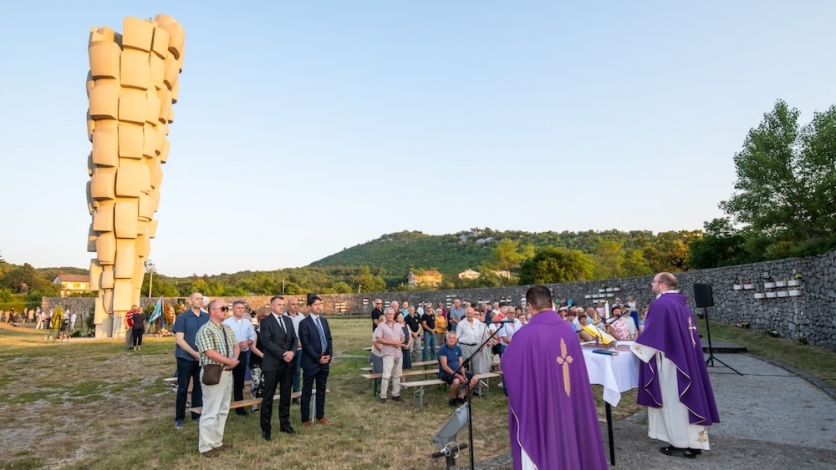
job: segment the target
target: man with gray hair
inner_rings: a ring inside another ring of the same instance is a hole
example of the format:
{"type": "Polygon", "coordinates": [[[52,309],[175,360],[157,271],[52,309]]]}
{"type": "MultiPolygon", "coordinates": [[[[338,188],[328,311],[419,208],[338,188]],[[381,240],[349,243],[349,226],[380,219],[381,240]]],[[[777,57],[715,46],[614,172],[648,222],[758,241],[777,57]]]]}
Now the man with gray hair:
{"type": "Polygon", "coordinates": [[[400,385],[402,374],[402,347],[405,336],[402,328],[394,322],[395,309],[391,307],[387,307],[384,311],[384,321],[379,324],[374,333],[373,338],[375,343],[381,347],[381,354],[383,362],[383,367],[380,391],[380,403],[386,403],[389,381],[393,378],[392,389],[392,397],[393,401],[401,401],[400,394],[400,385]]]}

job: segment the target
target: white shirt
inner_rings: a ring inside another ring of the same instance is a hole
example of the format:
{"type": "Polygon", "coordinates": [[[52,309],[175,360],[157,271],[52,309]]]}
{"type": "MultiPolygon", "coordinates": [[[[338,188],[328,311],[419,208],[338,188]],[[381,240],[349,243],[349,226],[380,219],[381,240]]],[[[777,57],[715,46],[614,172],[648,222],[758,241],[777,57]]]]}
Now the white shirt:
{"type": "Polygon", "coordinates": [[[502,345],[507,346],[511,343],[506,342],[502,337],[508,337],[510,340],[518,329],[519,330],[523,325],[519,320],[515,318],[512,323],[507,323],[503,325],[501,329],[497,334],[500,338],[502,345]]]}
{"type": "Polygon", "coordinates": [[[251,323],[242,318],[241,320],[236,319],[233,315],[222,322],[224,324],[229,326],[232,330],[234,334],[236,342],[238,343],[250,340],[255,340],[255,334],[251,323]]]}
{"type": "Polygon", "coordinates": [[[289,317],[293,323],[294,329],[298,338],[299,330],[299,325],[304,318],[304,315],[298,312],[297,313],[296,315],[291,315],[287,312],[282,315],[288,317],[289,317]]]}
{"type": "Polygon", "coordinates": [[[480,344],[485,330],[485,325],[479,320],[473,317],[472,324],[465,319],[460,322],[457,326],[456,331],[459,343],[474,344],[480,344]]]}
{"type": "Polygon", "coordinates": [[[282,316],[278,315],[274,312],[271,311],[271,314],[276,320],[285,333],[287,333],[286,328],[285,322],[282,320],[282,316]]]}

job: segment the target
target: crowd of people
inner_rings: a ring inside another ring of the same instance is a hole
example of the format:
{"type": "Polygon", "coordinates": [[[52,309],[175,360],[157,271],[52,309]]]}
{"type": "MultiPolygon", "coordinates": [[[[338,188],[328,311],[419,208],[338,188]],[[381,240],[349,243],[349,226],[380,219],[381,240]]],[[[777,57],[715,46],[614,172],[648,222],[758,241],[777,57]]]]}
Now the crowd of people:
{"type": "MultiPolygon", "coordinates": [[[[596,413],[581,347],[607,348],[625,341],[640,360],[640,382],[647,385],[637,401],[650,409],[649,437],[671,443],[659,450],[665,454],[694,458],[708,448],[706,427],[719,421],[693,318],[684,296],[676,292],[676,277],[661,272],[651,284],[657,299],[652,308],[640,308],[634,300],[584,307],[562,299],[555,303],[544,285],[528,289],[524,308],[499,302],[478,304],[455,299],[448,311],[442,304],[419,303],[373,301],[371,343],[373,372],[381,374],[379,403],[399,402],[403,372],[415,362],[437,363],[438,377],[449,385],[448,404],[457,408],[465,402],[468,393],[481,394],[479,376],[498,364],[504,375],[515,468],[565,468],[566,461],[578,468],[607,468],[596,413]],[[678,382],[676,370],[688,370],[688,384],[678,382]],[[553,436],[547,449],[540,446],[542,436],[553,436]],[[574,434],[561,431],[574,428],[574,434]]],[[[330,327],[321,313],[323,301],[314,294],[307,295],[307,316],[300,312],[297,298],[271,297],[268,313],[249,313],[243,301],[232,302],[231,309],[223,300],[213,300],[204,311],[202,294],[193,292],[188,301],[190,309],[176,317],[174,327],[178,385],[175,407],[175,429],[183,429],[188,406],[202,408],[190,418],[199,425],[198,451],[205,457],[215,457],[233,445],[222,442],[231,402],[242,402],[246,377],[252,377],[250,392],[253,402],[234,410],[242,416],[258,411],[263,440],[271,441],[274,398],[278,398],[279,431],[295,435],[290,419],[292,403],[300,405],[301,421],[306,428],[331,424],[325,415],[327,382],[334,351],[330,327]],[[187,406],[189,385],[193,385],[190,402],[187,406]],[[315,393],[315,411],[310,407],[315,393]]]]}
{"type": "Polygon", "coordinates": [[[10,324],[19,323],[35,323],[35,329],[41,330],[47,330],[47,338],[68,338],[82,326],[83,319],[83,315],[79,315],[69,309],[59,308],[42,309],[39,307],[32,309],[24,309],[17,313],[13,307],[8,311],[0,311],[0,321],[10,324]]]}
{"type": "MultiPolygon", "coordinates": [[[[199,426],[198,450],[205,457],[213,458],[233,446],[223,443],[224,428],[232,401],[242,401],[246,376],[252,377],[250,393],[259,405],[251,405],[253,413],[260,407],[260,425],[263,440],[272,440],[272,419],[274,399],[278,394],[279,431],[289,434],[297,433],[290,424],[291,403],[300,405],[303,427],[312,428],[310,402],[315,393],[316,408],[313,412],[316,424],[327,425],[331,422],[325,417],[326,389],[333,349],[331,333],[327,320],[321,316],[322,300],[315,293],[307,296],[308,316],[303,315],[299,310],[298,300],[293,297],[274,296],[270,299],[269,312],[253,315],[242,300],[233,302],[231,308],[222,300],[213,300],[203,309],[204,301],[203,294],[194,292],[188,298],[189,309],[177,316],[172,328],[175,338],[177,389],[175,405],[175,429],[183,429],[185,424],[189,385],[192,389],[189,406],[202,409],[200,413],[191,412],[191,420],[199,426]]],[[[235,410],[238,415],[248,416],[248,409],[239,407],[235,410]]]]}
{"type": "MultiPolygon", "coordinates": [[[[466,379],[447,370],[444,361],[457,364],[452,357],[442,358],[442,352],[447,353],[453,348],[450,342],[453,337],[464,358],[474,357],[468,370],[473,376],[489,372],[493,364],[499,363],[504,352],[511,342],[515,333],[529,323],[532,314],[523,312],[523,308],[502,302],[485,302],[475,303],[454,299],[448,312],[440,303],[435,307],[430,303],[421,303],[417,309],[406,301],[393,301],[384,309],[382,300],[377,298],[371,313],[372,325],[372,372],[382,374],[380,401],[385,404],[388,395],[387,386],[392,383],[392,399],[400,402],[399,385],[403,371],[411,369],[414,361],[438,361],[440,379],[446,380],[455,375],[460,382],[466,379]]],[[[581,343],[594,343],[607,347],[619,341],[634,341],[643,329],[647,306],[639,315],[638,305],[632,296],[625,305],[618,297],[610,308],[609,303],[599,303],[594,307],[569,306],[573,302],[562,299],[552,306],[572,327],[581,343]]],[[[451,393],[450,406],[460,403],[451,393]]],[[[477,387],[475,394],[481,397],[483,390],[477,387]]]]}
{"type": "Polygon", "coordinates": [[[526,293],[526,309],[500,302],[476,304],[455,299],[449,312],[441,305],[421,304],[417,310],[406,302],[391,301],[385,308],[381,299],[375,299],[372,315],[372,372],[381,373],[380,402],[386,404],[391,389],[391,401],[399,401],[403,370],[409,369],[420,351],[422,360],[438,360],[438,377],[449,384],[449,405],[456,407],[464,403],[468,390],[479,394],[478,374],[487,372],[498,361],[505,376],[505,394],[509,400],[509,424],[515,468],[607,468],[581,347],[610,348],[620,341],[627,343],[640,360],[640,383],[648,385],[639,394],[639,403],[650,408],[649,437],[671,443],[659,450],[664,454],[693,458],[709,448],[706,427],[719,421],[693,315],[684,296],[678,293],[676,278],[669,273],[659,273],[650,284],[658,306],[640,308],[634,298],[584,307],[565,299],[555,302],[545,286],[534,286],[526,293]],[[676,370],[689,370],[686,381],[679,380],[676,370]],[[542,448],[543,436],[553,436],[548,447],[542,448]],[[560,381],[565,397],[554,389],[560,381]],[[584,385],[572,390],[571,381],[584,385]],[[575,429],[575,434],[566,434],[564,429],[575,429]],[[648,319],[649,312],[654,312],[652,324],[648,319]],[[460,367],[469,358],[469,367],[460,367]]]}

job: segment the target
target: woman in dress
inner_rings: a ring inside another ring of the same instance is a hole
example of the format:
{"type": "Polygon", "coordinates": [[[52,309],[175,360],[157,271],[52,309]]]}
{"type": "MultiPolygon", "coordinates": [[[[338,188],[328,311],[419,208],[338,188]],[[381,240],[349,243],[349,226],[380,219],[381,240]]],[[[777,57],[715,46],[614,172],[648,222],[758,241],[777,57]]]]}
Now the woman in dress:
{"type": "MultiPolygon", "coordinates": [[[[251,353],[249,358],[250,360],[249,364],[251,373],[252,383],[251,381],[250,393],[252,398],[261,398],[263,390],[263,377],[262,366],[263,352],[261,351],[260,330],[257,323],[254,327],[256,335],[256,339],[250,348],[251,353]]],[[[267,315],[262,313],[257,316],[258,323],[267,315]]],[[[254,412],[258,410],[258,406],[253,404],[252,411],[254,412]]]]}
{"type": "Polygon", "coordinates": [[[395,314],[395,321],[400,325],[404,332],[404,340],[402,348],[403,350],[403,355],[402,370],[406,370],[411,369],[411,350],[413,338],[411,334],[411,331],[408,325],[406,325],[402,311],[397,311],[395,314]]]}

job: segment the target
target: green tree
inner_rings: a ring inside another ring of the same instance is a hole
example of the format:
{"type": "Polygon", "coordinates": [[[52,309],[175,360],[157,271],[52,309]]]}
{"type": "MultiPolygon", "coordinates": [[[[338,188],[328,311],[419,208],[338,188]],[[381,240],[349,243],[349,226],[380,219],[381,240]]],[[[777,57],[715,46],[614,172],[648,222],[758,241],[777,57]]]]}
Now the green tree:
{"type": "Polygon", "coordinates": [[[371,268],[367,265],[361,265],[358,269],[357,274],[352,278],[352,283],[360,286],[360,290],[363,292],[367,292],[372,293],[385,291],[386,287],[386,283],[382,277],[371,272],[371,268]]]}
{"type": "Polygon", "coordinates": [[[333,287],[334,292],[338,294],[347,294],[352,292],[351,286],[346,283],[341,281],[334,284],[333,287]]]}
{"type": "Polygon", "coordinates": [[[738,223],[746,225],[751,229],[751,235],[763,238],[751,245],[765,247],[762,257],[771,258],[819,252],[834,247],[836,230],[836,105],[823,112],[816,112],[808,125],[801,127],[798,120],[800,113],[798,109],[789,107],[784,101],[778,100],[771,112],[765,114],[759,126],[750,130],[745,139],[742,150],[734,155],[737,177],[734,194],[727,200],[720,203],[720,207],[738,223]]]}
{"type": "Polygon", "coordinates": [[[499,241],[491,251],[491,258],[485,265],[495,270],[502,271],[510,271],[518,268],[521,262],[525,259],[525,255],[519,251],[519,241],[506,238],[499,241]]]}
{"type": "Polygon", "coordinates": [[[9,271],[3,278],[3,286],[7,287],[14,293],[25,293],[29,291],[37,291],[48,290],[48,287],[51,283],[42,278],[36,270],[30,264],[26,263],[21,266],[16,267],[9,271]]]}
{"type": "Polygon", "coordinates": [[[622,243],[615,240],[600,240],[593,256],[595,266],[594,271],[595,278],[600,279],[608,279],[621,277],[622,271],[623,260],[622,243]]]}
{"type": "Polygon", "coordinates": [[[746,263],[748,256],[746,248],[746,240],[740,230],[734,228],[729,218],[716,218],[704,224],[705,233],[703,237],[694,239],[690,244],[689,266],[696,269],[702,269],[746,263]]]}
{"type": "Polygon", "coordinates": [[[557,283],[584,281],[592,275],[594,268],[594,264],[590,258],[581,251],[555,247],[547,247],[537,250],[534,256],[521,264],[519,274],[519,284],[557,283]]]}

